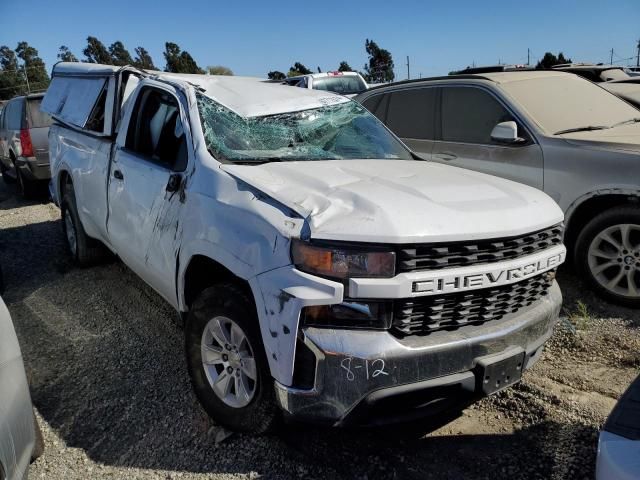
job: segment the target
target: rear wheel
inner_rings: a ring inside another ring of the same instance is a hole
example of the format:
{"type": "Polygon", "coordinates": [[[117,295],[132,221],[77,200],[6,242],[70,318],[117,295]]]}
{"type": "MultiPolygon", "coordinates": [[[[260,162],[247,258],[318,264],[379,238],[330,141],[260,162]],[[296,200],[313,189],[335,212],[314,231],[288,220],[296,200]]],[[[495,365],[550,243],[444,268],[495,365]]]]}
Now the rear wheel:
{"type": "Polygon", "coordinates": [[[218,423],[233,430],[255,433],[262,433],[270,429],[275,422],[278,413],[274,400],[274,389],[253,303],[241,289],[231,283],[208,288],[201,293],[190,310],[185,329],[185,343],[188,366],[193,387],[198,398],[209,415],[218,423]]]}
{"type": "Polygon", "coordinates": [[[104,256],[104,249],[97,240],[87,236],[78,215],[73,187],[72,183],[66,183],[63,198],[61,202],[61,211],[63,232],[67,241],[67,245],[70,253],[74,261],[81,266],[87,266],[96,262],[104,256]]]}
{"type": "Polygon", "coordinates": [[[19,190],[21,194],[24,198],[32,198],[37,192],[38,183],[31,181],[29,179],[25,178],[19,168],[15,166],[16,175],[18,184],[19,190]]]}
{"type": "Polygon", "coordinates": [[[591,220],[584,228],[579,235],[576,242],[576,264],[585,278],[599,295],[606,299],[618,304],[634,307],[640,307],[640,208],[631,206],[613,208],[602,213],[591,220]]]}

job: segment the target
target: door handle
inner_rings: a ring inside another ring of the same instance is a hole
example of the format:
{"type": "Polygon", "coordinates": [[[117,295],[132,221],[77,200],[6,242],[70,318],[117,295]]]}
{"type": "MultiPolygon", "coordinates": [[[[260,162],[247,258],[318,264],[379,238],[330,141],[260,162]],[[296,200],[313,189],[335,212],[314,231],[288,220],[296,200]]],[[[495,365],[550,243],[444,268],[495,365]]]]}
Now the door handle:
{"type": "Polygon", "coordinates": [[[113,174],[114,178],[115,178],[119,180],[123,180],[125,178],[120,170],[114,170],[113,174]]]}
{"type": "Polygon", "coordinates": [[[458,158],[456,154],[445,152],[441,152],[443,153],[437,153],[433,154],[433,158],[434,157],[441,160],[449,161],[454,160],[458,158]]]}

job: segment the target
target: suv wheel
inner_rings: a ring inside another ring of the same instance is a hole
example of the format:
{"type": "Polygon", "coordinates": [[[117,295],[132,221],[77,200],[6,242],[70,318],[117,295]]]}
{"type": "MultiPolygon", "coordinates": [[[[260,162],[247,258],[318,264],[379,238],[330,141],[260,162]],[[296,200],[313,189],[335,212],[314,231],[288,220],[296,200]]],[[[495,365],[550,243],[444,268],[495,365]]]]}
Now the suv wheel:
{"type": "Polygon", "coordinates": [[[615,303],[633,307],[640,307],[640,208],[629,206],[612,208],[598,215],[587,224],[578,236],[576,244],[576,264],[585,278],[602,297],[615,303]]]}
{"type": "Polygon", "coordinates": [[[91,265],[104,256],[104,251],[99,242],[91,237],[87,236],[78,215],[73,187],[72,183],[66,183],[61,205],[62,225],[68,248],[73,260],[81,266],[91,265]]]}
{"type": "Polygon", "coordinates": [[[244,292],[233,284],[223,284],[206,289],[198,297],[190,310],[185,328],[185,343],[188,367],[193,387],[199,400],[209,415],[218,423],[233,430],[262,434],[274,425],[277,414],[277,408],[274,401],[274,389],[261,337],[258,320],[253,303],[244,292]]]}

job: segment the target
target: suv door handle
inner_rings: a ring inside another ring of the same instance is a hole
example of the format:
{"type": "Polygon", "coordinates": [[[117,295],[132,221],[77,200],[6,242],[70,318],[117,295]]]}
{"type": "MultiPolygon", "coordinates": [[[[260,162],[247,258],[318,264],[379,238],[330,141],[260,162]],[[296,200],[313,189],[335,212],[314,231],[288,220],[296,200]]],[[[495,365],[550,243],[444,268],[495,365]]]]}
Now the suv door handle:
{"type": "Polygon", "coordinates": [[[449,161],[454,160],[458,158],[456,154],[445,152],[441,152],[443,153],[437,153],[433,154],[433,158],[434,157],[441,160],[449,161]]]}
{"type": "Polygon", "coordinates": [[[115,178],[119,180],[123,180],[125,178],[120,170],[114,170],[113,174],[114,178],[115,178]]]}

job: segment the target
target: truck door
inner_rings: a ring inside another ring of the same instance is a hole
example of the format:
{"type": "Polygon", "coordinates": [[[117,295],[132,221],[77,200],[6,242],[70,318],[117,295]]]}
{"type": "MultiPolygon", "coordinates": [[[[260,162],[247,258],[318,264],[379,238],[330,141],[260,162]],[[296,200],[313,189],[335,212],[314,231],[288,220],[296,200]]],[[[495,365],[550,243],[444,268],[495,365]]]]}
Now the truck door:
{"type": "Polygon", "coordinates": [[[178,254],[181,237],[181,226],[184,203],[183,176],[188,160],[186,136],[183,127],[185,119],[175,89],[163,84],[155,86],[144,86],[139,90],[128,121],[119,132],[110,171],[109,188],[109,214],[107,224],[108,235],[113,246],[124,262],[173,305],[177,305],[175,285],[176,258],[178,254]]]}
{"type": "Polygon", "coordinates": [[[482,172],[520,182],[539,189],[543,189],[543,157],[541,148],[529,134],[520,121],[491,93],[484,89],[472,86],[443,86],[441,97],[441,109],[439,121],[440,138],[435,143],[432,153],[432,160],[439,162],[482,172]],[[498,123],[514,120],[518,126],[518,135],[526,140],[520,143],[507,145],[498,143],[491,138],[491,132],[498,123]]]}

